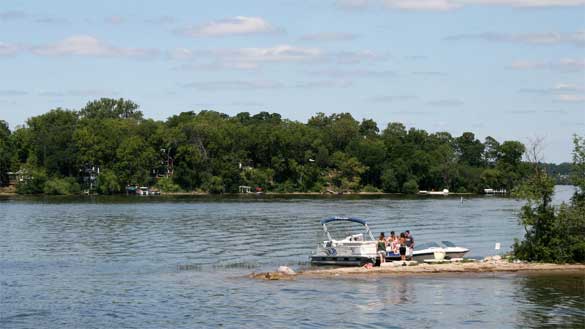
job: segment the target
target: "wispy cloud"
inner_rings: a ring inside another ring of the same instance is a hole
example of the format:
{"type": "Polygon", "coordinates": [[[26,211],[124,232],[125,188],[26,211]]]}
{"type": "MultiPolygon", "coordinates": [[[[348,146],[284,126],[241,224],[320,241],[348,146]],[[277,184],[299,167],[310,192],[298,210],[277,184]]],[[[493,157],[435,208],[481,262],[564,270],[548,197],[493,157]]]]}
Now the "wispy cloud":
{"type": "Polygon", "coordinates": [[[65,25],[69,24],[69,20],[65,18],[55,17],[45,16],[43,17],[39,17],[35,19],[36,24],[37,23],[49,25],[65,25]]]}
{"type": "Polygon", "coordinates": [[[195,37],[218,37],[244,35],[271,33],[280,31],[264,19],[259,17],[236,16],[236,17],[213,21],[207,23],[202,25],[177,29],[175,32],[186,36],[195,37]]]}
{"type": "Polygon", "coordinates": [[[126,19],[124,17],[113,15],[115,16],[110,16],[105,18],[104,21],[109,24],[115,25],[119,25],[125,23],[126,19]]]}
{"type": "Polygon", "coordinates": [[[236,101],[232,102],[228,105],[239,107],[265,107],[267,106],[263,103],[255,101],[236,101]]]}
{"type": "Polygon", "coordinates": [[[290,84],[286,84],[273,80],[229,80],[207,81],[198,81],[181,85],[185,88],[191,88],[204,91],[237,90],[269,90],[286,88],[303,89],[338,88],[344,88],[352,86],[352,82],[348,80],[339,80],[323,79],[325,80],[303,81],[290,84]]]}
{"type": "Polygon", "coordinates": [[[354,10],[359,9],[363,9],[367,8],[370,3],[375,1],[361,0],[336,0],[335,3],[336,6],[343,9],[354,10]]]}
{"type": "Polygon", "coordinates": [[[571,103],[581,103],[585,102],[585,95],[583,94],[561,94],[557,96],[556,101],[560,102],[571,103]]]}
{"type": "MultiPolygon", "coordinates": [[[[289,63],[312,62],[351,65],[355,65],[363,63],[372,63],[385,61],[391,58],[390,54],[374,52],[370,50],[352,51],[341,51],[328,53],[318,48],[310,47],[302,47],[285,44],[271,47],[261,48],[212,49],[204,50],[195,50],[184,48],[173,49],[167,53],[168,57],[173,60],[192,61],[188,66],[194,68],[221,69],[256,69],[265,64],[272,63],[289,63]]],[[[363,75],[383,75],[388,76],[392,73],[388,71],[362,70],[347,71],[348,75],[352,73],[363,75]]],[[[340,70],[328,72],[332,74],[346,74],[340,70]]]]}
{"type": "Polygon", "coordinates": [[[157,49],[137,48],[119,47],[111,45],[92,36],[84,35],[78,35],[69,37],[58,42],[41,46],[30,47],[30,50],[35,54],[41,56],[81,56],[104,57],[118,57],[141,58],[149,58],[156,57],[159,53],[157,49]]]}
{"type": "Polygon", "coordinates": [[[357,64],[365,62],[377,62],[389,60],[392,57],[386,53],[380,53],[369,50],[362,50],[360,51],[341,51],[332,55],[339,63],[344,64],[357,64]]]}
{"type": "Polygon", "coordinates": [[[119,95],[119,93],[115,91],[100,89],[74,89],[76,90],[71,90],[67,91],[67,95],[72,96],[82,97],[93,96],[115,96],[119,95]]]}
{"type": "Polygon", "coordinates": [[[155,17],[147,19],[144,22],[148,24],[159,25],[165,25],[172,24],[176,22],[176,18],[169,16],[158,16],[160,17],[155,17]]]}
{"type": "Polygon", "coordinates": [[[384,0],[383,3],[387,8],[404,10],[421,11],[447,11],[460,8],[462,4],[456,1],[446,0],[384,0]]]}
{"type": "Polygon", "coordinates": [[[446,37],[445,40],[450,41],[478,40],[482,41],[495,42],[516,43],[521,44],[548,45],[568,44],[583,47],[585,46],[585,32],[565,33],[557,33],[553,32],[539,33],[514,34],[502,33],[496,33],[486,32],[488,33],[466,34],[459,34],[446,37]]]}
{"type": "Polygon", "coordinates": [[[310,81],[300,82],[296,83],[295,88],[307,89],[328,88],[345,88],[349,87],[353,84],[352,81],[346,80],[320,80],[316,81],[310,81]]]}
{"type": "Polygon", "coordinates": [[[523,8],[553,7],[566,7],[581,6],[585,5],[585,0],[458,0],[455,2],[459,2],[472,5],[478,4],[479,5],[486,5],[507,6],[523,8]]]}
{"type": "Polygon", "coordinates": [[[463,101],[459,99],[439,99],[441,100],[436,100],[427,102],[428,105],[439,107],[456,107],[464,105],[463,101]]]}
{"type": "Polygon", "coordinates": [[[504,6],[518,8],[534,8],[557,7],[572,7],[585,5],[585,0],[368,0],[339,0],[335,2],[336,7],[348,10],[362,10],[374,6],[381,6],[391,10],[422,11],[430,11],[443,12],[450,11],[470,6],[504,6]]]}
{"type": "Polygon", "coordinates": [[[348,69],[344,70],[340,69],[329,69],[327,70],[320,70],[310,71],[306,73],[312,76],[316,76],[332,78],[387,78],[396,76],[398,74],[394,71],[388,70],[379,70],[357,69],[348,69]]]}
{"type": "Polygon", "coordinates": [[[323,54],[321,50],[317,48],[298,47],[290,45],[278,45],[273,47],[261,48],[218,49],[212,50],[192,50],[183,48],[175,49],[169,52],[169,58],[176,60],[185,60],[204,61],[204,65],[208,66],[210,65],[219,68],[253,69],[258,67],[263,64],[270,63],[295,62],[302,62],[316,60],[320,58],[323,54]]]}
{"type": "Polygon", "coordinates": [[[415,100],[419,98],[417,96],[407,95],[397,95],[395,96],[377,96],[369,98],[368,100],[375,103],[390,103],[408,101],[415,100]]]}
{"type": "Polygon", "coordinates": [[[580,103],[585,101],[585,86],[567,83],[559,83],[554,86],[550,88],[526,88],[518,90],[520,93],[524,93],[540,95],[547,96],[552,96],[552,100],[555,102],[566,103],[580,103]]]}
{"type": "Polygon", "coordinates": [[[448,75],[446,72],[434,71],[414,71],[416,72],[412,72],[412,74],[420,76],[435,77],[444,77],[448,75]]]}
{"type": "Polygon", "coordinates": [[[40,91],[37,93],[39,96],[46,97],[94,97],[117,96],[120,94],[115,91],[108,90],[102,89],[71,89],[73,90],[61,91],[40,91]]]}
{"type": "Polygon", "coordinates": [[[192,88],[200,90],[210,91],[221,90],[249,90],[272,89],[282,88],[283,84],[277,81],[269,80],[227,80],[223,81],[213,81],[193,82],[183,85],[183,87],[188,88],[192,88]]]}
{"type": "Polygon", "coordinates": [[[345,41],[349,41],[357,39],[358,35],[352,33],[330,32],[321,32],[323,33],[307,34],[302,36],[298,39],[302,41],[319,42],[330,42],[345,41]]]}
{"type": "Polygon", "coordinates": [[[23,19],[27,17],[26,13],[22,11],[2,11],[4,12],[0,12],[0,22],[2,22],[14,20],[18,20],[23,19]]]}
{"type": "Polygon", "coordinates": [[[23,96],[28,94],[28,92],[27,91],[19,90],[0,90],[0,96],[23,96]]]}
{"type": "Polygon", "coordinates": [[[524,93],[537,94],[546,95],[563,93],[572,92],[585,92],[585,87],[573,84],[567,83],[559,83],[551,88],[524,88],[519,90],[520,93],[524,93]]]}
{"type": "Polygon", "coordinates": [[[580,72],[585,70],[585,59],[577,59],[567,58],[556,61],[542,61],[520,60],[513,62],[509,67],[513,69],[524,70],[551,70],[565,72],[580,72]]]}
{"type": "Polygon", "coordinates": [[[1,42],[0,43],[0,56],[9,56],[14,55],[20,52],[23,48],[24,47],[14,44],[9,44],[1,42]]]}

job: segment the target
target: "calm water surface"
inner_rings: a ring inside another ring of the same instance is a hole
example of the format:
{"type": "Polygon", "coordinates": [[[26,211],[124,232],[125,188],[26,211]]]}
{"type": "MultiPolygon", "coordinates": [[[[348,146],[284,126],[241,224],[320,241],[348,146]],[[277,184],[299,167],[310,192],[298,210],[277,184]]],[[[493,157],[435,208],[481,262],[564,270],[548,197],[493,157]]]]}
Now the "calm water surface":
{"type": "MultiPolygon", "coordinates": [[[[283,264],[297,269],[309,267],[308,257],[319,241],[321,228],[318,220],[333,215],[350,215],[367,219],[375,232],[410,229],[418,243],[446,238],[471,249],[469,256],[480,257],[493,254],[495,241],[507,250],[515,238],[521,238],[523,230],[518,224],[517,213],[522,203],[513,199],[492,197],[456,198],[389,198],[385,197],[285,198],[259,198],[161,197],[148,199],[134,198],[31,198],[9,197],[0,199],[0,328],[170,328],[225,327],[241,328],[330,327],[358,328],[393,327],[415,328],[424,327],[516,328],[535,327],[585,327],[585,281],[583,273],[552,275],[485,274],[316,279],[301,278],[294,281],[257,281],[246,278],[248,273],[271,270],[283,264]]],[[[571,193],[570,189],[558,186],[556,201],[567,200],[571,193]]]]}

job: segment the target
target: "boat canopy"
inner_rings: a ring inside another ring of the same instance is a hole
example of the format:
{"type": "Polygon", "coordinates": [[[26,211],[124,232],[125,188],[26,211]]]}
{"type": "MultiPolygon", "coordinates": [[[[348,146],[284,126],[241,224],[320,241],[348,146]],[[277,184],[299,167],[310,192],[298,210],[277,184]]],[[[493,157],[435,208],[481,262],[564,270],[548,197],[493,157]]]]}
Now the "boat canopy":
{"type": "Polygon", "coordinates": [[[367,226],[367,224],[365,220],[357,218],[343,217],[332,217],[330,218],[322,219],[320,222],[322,225],[328,223],[336,221],[346,221],[355,222],[367,226]]]}

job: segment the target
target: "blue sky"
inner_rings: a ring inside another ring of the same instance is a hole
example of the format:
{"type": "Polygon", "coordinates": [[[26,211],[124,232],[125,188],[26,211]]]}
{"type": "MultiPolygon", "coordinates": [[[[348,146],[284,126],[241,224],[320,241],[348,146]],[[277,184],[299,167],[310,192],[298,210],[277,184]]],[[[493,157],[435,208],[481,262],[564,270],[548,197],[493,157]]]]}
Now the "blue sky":
{"type": "Polygon", "coordinates": [[[571,161],[571,134],[585,135],[585,0],[373,0],[169,1],[97,1],[92,3],[76,1],[27,1],[3,0],[0,5],[0,117],[13,128],[31,117],[57,107],[79,109],[90,100],[101,97],[128,98],[138,103],[147,117],[162,119],[183,111],[210,109],[226,113],[270,111],[281,113],[284,117],[304,122],[316,112],[351,112],[357,119],[374,118],[383,130],[387,123],[396,121],[430,131],[447,131],[455,135],[471,130],[481,139],[491,135],[499,140],[515,139],[525,142],[538,137],[545,140],[544,160],[552,162],[571,161]]]}

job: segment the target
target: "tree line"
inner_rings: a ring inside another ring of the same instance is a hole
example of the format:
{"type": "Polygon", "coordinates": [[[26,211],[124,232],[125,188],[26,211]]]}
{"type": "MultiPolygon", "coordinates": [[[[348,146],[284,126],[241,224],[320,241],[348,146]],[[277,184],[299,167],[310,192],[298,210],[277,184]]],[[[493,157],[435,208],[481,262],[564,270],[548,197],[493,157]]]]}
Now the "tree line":
{"type": "Polygon", "coordinates": [[[373,119],[356,120],[350,113],[331,114],[317,113],[305,123],[285,119],[276,113],[261,112],[255,115],[245,112],[232,116],[214,111],[184,112],[161,121],[145,118],[137,105],[129,100],[104,98],[90,102],[79,110],[56,109],[28,119],[25,125],[11,131],[5,121],[0,121],[0,182],[5,185],[9,182],[8,172],[20,172],[23,178],[17,184],[18,193],[70,194],[92,187],[102,194],[122,193],[131,184],[157,186],[164,191],[203,191],[212,193],[237,192],[240,185],[274,192],[379,191],[394,193],[414,193],[420,190],[441,190],[445,188],[455,192],[480,192],[487,188],[512,190],[526,176],[529,168],[522,160],[526,146],[514,140],[500,142],[490,136],[481,141],[470,131],[456,137],[447,132],[430,133],[422,129],[408,128],[397,122],[391,122],[381,130],[373,119]]]}

